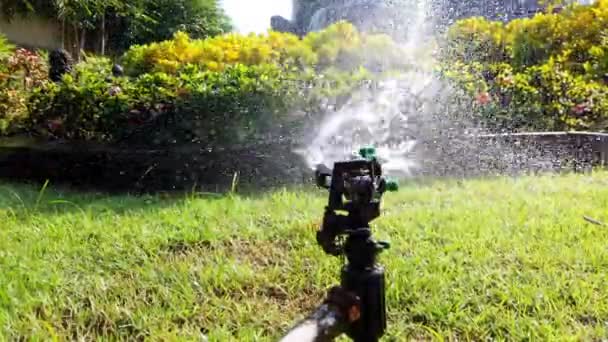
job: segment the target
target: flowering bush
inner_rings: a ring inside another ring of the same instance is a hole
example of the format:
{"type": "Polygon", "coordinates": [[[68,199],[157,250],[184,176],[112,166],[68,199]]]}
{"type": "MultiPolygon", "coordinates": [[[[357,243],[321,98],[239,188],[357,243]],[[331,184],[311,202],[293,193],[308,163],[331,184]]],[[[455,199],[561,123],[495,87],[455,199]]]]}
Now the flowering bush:
{"type": "Polygon", "coordinates": [[[248,138],[270,123],[279,121],[282,115],[299,97],[291,83],[283,81],[282,70],[271,65],[253,66],[235,65],[220,71],[201,70],[195,66],[183,70],[178,76],[160,72],[142,74],[135,78],[122,77],[116,78],[109,77],[111,70],[109,63],[98,62],[97,66],[79,65],[73,75],[65,76],[61,83],[47,83],[33,92],[30,101],[30,124],[37,132],[46,136],[66,139],[117,142],[127,139],[130,143],[149,144],[161,144],[195,142],[202,142],[209,145],[228,144],[248,138]],[[105,70],[98,69],[106,63],[105,70]]]}
{"type": "Polygon", "coordinates": [[[10,112],[23,118],[21,127],[31,133],[62,139],[157,144],[199,142],[209,145],[229,144],[250,139],[261,133],[298,124],[297,116],[288,117],[296,107],[314,113],[321,105],[321,100],[334,97],[342,99],[364,80],[372,79],[388,71],[401,70],[405,67],[395,44],[388,36],[360,34],[351,24],[341,22],[301,39],[291,34],[273,32],[263,35],[246,35],[230,34],[204,39],[192,39],[186,34],[178,31],[171,40],[131,48],[121,59],[127,74],[119,77],[113,75],[111,62],[108,58],[88,57],[54,82],[48,82],[46,65],[41,55],[25,50],[17,50],[4,62],[12,88],[0,95],[0,103],[11,107],[10,112]]]}
{"type": "Polygon", "coordinates": [[[8,59],[6,66],[8,73],[12,76],[11,79],[21,81],[24,89],[31,89],[32,87],[39,86],[47,80],[48,68],[45,62],[38,53],[26,49],[20,48],[15,51],[8,59]]]}
{"type": "Polygon", "coordinates": [[[347,95],[363,80],[377,77],[366,66],[380,73],[401,66],[396,55],[392,61],[374,56],[368,50],[392,49],[394,43],[389,37],[380,35],[368,36],[359,34],[351,24],[340,23],[301,39],[294,35],[269,31],[267,35],[243,35],[231,34],[195,41],[179,31],[172,40],[131,48],[122,58],[126,71],[126,77],[114,77],[111,72],[112,66],[109,60],[104,58],[89,58],[84,62],[76,65],[72,74],[64,76],[62,82],[43,84],[34,90],[28,105],[30,113],[29,127],[41,135],[68,139],[117,142],[124,141],[147,144],[198,142],[210,145],[227,144],[246,140],[277,127],[296,124],[288,115],[295,108],[304,108],[311,112],[317,110],[321,99],[347,95]]]}
{"type": "Polygon", "coordinates": [[[608,33],[605,29],[608,18],[608,0],[598,0],[592,5],[572,5],[558,13],[538,14],[532,18],[518,19],[506,24],[475,18],[459,21],[449,29],[442,53],[442,74],[465,90],[476,104],[473,114],[495,127],[519,130],[576,130],[583,129],[608,130],[608,107],[605,99],[608,92],[608,33]]]}
{"type": "Polygon", "coordinates": [[[40,54],[26,49],[16,49],[2,36],[0,36],[0,133],[5,134],[12,132],[20,127],[29,114],[27,106],[28,102],[28,95],[30,90],[41,85],[45,82],[47,73],[46,63],[40,54]]]}

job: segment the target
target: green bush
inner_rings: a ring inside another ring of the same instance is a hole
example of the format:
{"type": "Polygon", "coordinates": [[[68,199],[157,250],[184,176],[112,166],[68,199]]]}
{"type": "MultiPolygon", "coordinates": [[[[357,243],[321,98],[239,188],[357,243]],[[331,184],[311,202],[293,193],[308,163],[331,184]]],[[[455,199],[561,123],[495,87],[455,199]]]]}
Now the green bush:
{"type": "Polygon", "coordinates": [[[522,70],[527,67],[542,64],[553,58],[561,56],[570,68],[577,68],[577,72],[585,71],[579,66],[591,58],[590,51],[603,42],[606,33],[604,28],[608,20],[608,2],[604,0],[598,0],[592,5],[571,5],[559,13],[550,13],[538,14],[531,18],[516,19],[506,24],[490,21],[483,18],[470,18],[458,21],[448,29],[443,58],[455,58],[468,63],[475,61],[485,63],[510,62],[517,70],[522,70]]]}
{"type": "Polygon", "coordinates": [[[506,25],[476,18],[459,21],[449,29],[444,45],[441,74],[463,90],[472,98],[481,99],[473,109],[473,115],[492,127],[519,130],[608,130],[608,109],[605,98],[608,88],[606,84],[608,69],[608,35],[604,28],[608,20],[608,0],[598,0],[591,6],[571,5],[560,13],[538,14],[532,18],[514,20],[506,25]]]}
{"type": "Polygon", "coordinates": [[[112,77],[110,60],[103,58],[89,58],[75,66],[73,73],[64,77],[62,82],[44,84],[33,91],[28,105],[30,130],[45,136],[65,139],[146,144],[150,145],[197,142],[208,145],[222,145],[236,143],[251,139],[280,127],[299,125],[289,114],[296,109],[304,109],[311,114],[319,111],[322,100],[330,97],[345,98],[364,81],[380,77],[384,71],[402,67],[395,56],[393,61],[382,60],[360,49],[366,47],[377,50],[394,48],[393,40],[381,35],[368,36],[359,34],[351,24],[340,23],[302,39],[290,34],[271,32],[266,35],[243,35],[230,34],[202,40],[191,39],[186,33],[178,32],[172,40],[133,47],[122,57],[127,72],[125,77],[112,77]]]}
{"type": "Polygon", "coordinates": [[[451,27],[447,34],[446,44],[443,57],[445,58],[456,59],[468,63],[476,61],[491,63],[505,61],[508,59],[508,50],[507,33],[504,26],[501,22],[492,22],[478,17],[474,17],[458,21],[451,27]]]}
{"type": "Polygon", "coordinates": [[[34,90],[30,97],[28,104],[30,114],[29,118],[30,126],[45,135],[49,133],[58,137],[70,139],[97,140],[109,140],[112,133],[107,122],[113,119],[123,111],[128,111],[130,99],[121,94],[114,96],[113,87],[125,86],[129,83],[127,79],[120,79],[110,82],[106,78],[109,74],[110,68],[100,71],[98,67],[91,68],[81,63],[73,75],[64,75],[62,83],[48,83],[34,90]]]}
{"type": "MultiPolygon", "coordinates": [[[[6,61],[8,58],[12,53],[14,51],[14,47],[8,40],[4,35],[0,34],[0,68],[6,67],[6,61]]],[[[1,72],[3,70],[1,69],[0,69],[1,72]]]]}
{"type": "Polygon", "coordinates": [[[209,145],[232,143],[249,138],[271,123],[279,121],[282,115],[298,98],[292,84],[283,80],[282,70],[271,65],[253,66],[237,65],[229,67],[222,71],[202,71],[196,65],[185,69],[178,75],[157,72],[145,74],[133,79],[125,77],[111,79],[109,62],[86,64],[78,67],[74,75],[66,75],[61,83],[49,84],[36,90],[30,100],[31,124],[39,133],[65,139],[116,142],[126,139],[131,143],[154,144],[201,142],[209,145]]]}

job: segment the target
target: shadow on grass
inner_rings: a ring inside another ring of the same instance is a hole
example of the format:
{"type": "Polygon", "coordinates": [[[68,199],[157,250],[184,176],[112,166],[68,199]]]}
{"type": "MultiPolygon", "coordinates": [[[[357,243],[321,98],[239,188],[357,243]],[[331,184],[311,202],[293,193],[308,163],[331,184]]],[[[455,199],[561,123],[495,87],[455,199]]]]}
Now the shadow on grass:
{"type": "Polygon", "coordinates": [[[59,214],[68,212],[88,210],[99,211],[110,211],[116,214],[120,215],[135,211],[158,209],[175,206],[181,204],[186,200],[193,198],[211,200],[223,199],[227,194],[213,193],[187,193],[183,192],[167,193],[153,195],[107,192],[91,189],[82,189],[60,185],[29,182],[0,182],[0,208],[18,213],[28,213],[59,214]]]}
{"type": "MultiPolygon", "coordinates": [[[[194,200],[216,201],[225,199],[231,196],[236,196],[241,199],[256,201],[261,200],[280,192],[286,192],[294,194],[314,193],[324,198],[328,193],[326,189],[317,188],[313,181],[289,184],[278,182],[273,187],[271,182],[264,181],[263,185],[248,184],[237,184],[233,186],[219,185],[208,185],[187,191],[183,190],[169,191],[150,191],[149,193],[127,189],[123,191],[109,191],[98,188],[29,181],[0,181],[0,210],[5,209],[24,215],[36,213],[41,214],[58,214],[87,211],[94,213],[103,212],[111,212],[118,215],[146,211],[152,211],[184,205],[187,201],[194,200]]],[[[427,188],[439,183],[457,186],[465,180],[459,177],[449,178],[430,178],[421,178],[404,179],[400,181],[401,188],[427,188]]]]}
{"type": "Polygon", "coordinates": [[[150,211],[183,205],[188,200],[200,200],[211,201],[222,200],[232,196],[250,200],[259,200],[278,192],[285,191],[293,193],[300,193],[316,191],[323,195],[326,191],[315,188],[313,184],[300,184],[284,185],[284,184],[256,186],[252,184],[236,185],[231,188],[212,185],[187,191],[167,191],[146,193],[139,191],[135,192],[127,190],[123,191],[109,191],[88,187],[78,187],[61,184],[53,184],[49,182],[20,182],[0,180],[0,209],[8,210],[22,214],[40,213],[45,214],[59,214],[77,211],[91,210],[95,212],[108,211],[118,215],[122,215],[132,212],[150,211]]]}

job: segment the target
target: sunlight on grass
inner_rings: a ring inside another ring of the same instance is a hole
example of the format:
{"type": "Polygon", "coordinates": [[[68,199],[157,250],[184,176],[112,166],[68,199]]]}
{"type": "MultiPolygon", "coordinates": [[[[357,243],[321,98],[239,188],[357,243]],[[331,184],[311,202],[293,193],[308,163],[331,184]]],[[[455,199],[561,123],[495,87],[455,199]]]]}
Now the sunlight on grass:
{"type": "MultiPolygon", "coordinates": [[[[324,192],[315,190],[281,191],[249,197],[185,196],[179,199],[155,197],[110,197],[57,191],[52,184],[45,189],[4,184],[0,189],[0,332],[2,339],[109,339],[198,340],[203,332],[213,341],[240,340],[275,340],[322,299],[328,287],[338,282],[340,261],[323,254],[314,237],[326,200],[324,192]]],[[[608,263],[608,228],[586,222],[584,216],[608,223],[608,172],[589,176],[577,175],[443,182],[424,185],[409,184],[398,193],[386,195],[384,214],[374,225],[378,238],[389,240],[393,248],[382,255],[388,278],[389,336],[404,339],[439,339],[480,340],[489,338],[511,340],[598,340],[608,335],[608,291],[605,286],[608,263]]]]}

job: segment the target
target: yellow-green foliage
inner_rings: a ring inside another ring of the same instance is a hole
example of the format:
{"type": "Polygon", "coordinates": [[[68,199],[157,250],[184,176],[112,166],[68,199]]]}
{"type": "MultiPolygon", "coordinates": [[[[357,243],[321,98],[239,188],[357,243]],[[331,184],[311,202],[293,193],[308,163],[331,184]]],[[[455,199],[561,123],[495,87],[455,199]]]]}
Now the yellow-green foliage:
{"type": "Polygon", "coordinates": [[[312,63],[314,55],[311,51],[301,44],[296,36],[272,32],[268,35],[251,35],[245,36],[233,33],[202,40],[192,40],[183,31],[175,34],[174,39],[143,46],[137,46],[131,49],[125,56],[126,65],[131,68],[136,67],[136,72],[147,71],[159,71],[171,73],[175,73],[183,66],[189,64],[195,64],[203,67],[211,71],[222,71],[226,65],[241,64],[249,65],[272,64],[280,62],[290,62],[295,63],[299,62],[312,63]]]}
{"type": "Polygon", "coordinates": [[[506,24],[475,18],[459,21],[449,29],[443,55],[442,71],[444,75],[458,84],[472,96],[479,97],[481,93],[487,101],[481,107],[481,114],[491,121],[512,129],[555,130],[608,130],[608,101],[604,100],[608,94],[606,75],[608,71],[608,0],[598,0],[592,5],[572,5],[557,13],[538,14],[531,18],[518,19],[506,24]]]}
{"type": "MultiPolygon", "coordinates": [[[[62,82],[48,84],[33,90],[27,104],[28,129],[42,135],[81,140],[121,141],[127,138],[138,143],[188,142],[201,141],[207,144],[227,144],[252,138],[272,125],[297,125],[298,121],[285,116],[295,107],[311,113],[319,112],[323,98],[332,97],[344,97],[366,80],[374,79],[386,72],[402,70],[401,51],[389,36],[381,35],[368,35],[360,33],[352,24],[341,22],[302,38],[292,34],[271,31],[266,34],[239,35],[234,33],[202,39],[193,39],[183,32],[177,32],[171,40],[132,47],[123,57],[122,63],[127,71],[126,77],[111,77],[111,62],[107,59],[90,59],[77,65],[71,75],[66,75],[62,82]],[[163,125],[160,119],[170,118],[172,124],[163,125]],[[151,125],[161,128],[143,130],[151,125]],[[143,137],[132,132],[146,132],[143,137]]],[[[4,102],[14,102],[12,97],[5,96],[4,102]]]]}
{"type": "Polygon", "coordinates": [[[303,40],[304,44],[309,47],[317,54],[320,64],[325,65],[334,64],[342,54],[351,54],[362,45],[362,39],[355,27],[349,24],[343,22],[330,26],[325,30],[308,34],[303,40]]]}
{"type": "Polygon", "coordinates": [[[551,57],[559,58],[576,71],[583,71],[582,65],[592,57],[593,53],[598,54],[597,47],[604,45],[604,37],[608,30],[608,0],[598,0],[592,6],[572,5],[558,13],[550,13],[538,14],[531,18],[516,19],[507,24],[489,21],[482,18],[471,18],[459,21],[448,30],[446,55],[452,58],[457,58],[464,61],[478,61],[486,63],[509,61],[517,68],[523,68],[544,63],[551,57]]]}
{"type": "Polygon", "coordinates": [[[470,61],[474,60],[485,61],[497,61],[505,59],[507,52],[507,35],[504,25],[499,22],[492,22],[480,17],[474,17],[462,20],[455,23],[448,32],[448,50],[452,56],[464,61],[470,61]]]}
{"type": "MultiPolygon", "coordinates": [[[[5,36],[0,33],[0,68],[6,67],[5,66],[6,60],[12,53],[15,47],[11,44],[5,36]]],[[[1,68],[0,71],[2,70],[1,68]]]]}
{"type": "Polygon", "coordinates": [[[322,31],[312,33],[301,39],[292,34],[271,31],[263,35],[242,35],[233,33],[200,40],[192,40],[183,32],[177,32],[172,40],[141,46],[132,47],[124,56],[124,62],[130,74],[139,74],[154,71],[176,73],[185,65],[196,65],[209,71],[221,71],[228,65],[240,64],[251,65],[273,64],[302,69],[308,67],[325,67],[344,61],[349,66],[365,65],[366,61],[377,62],[365,55],[370,48],[376,49],[375,60],[381,54],[385,61],[392,52],[391,61],[398,61],[394,52],[399,50],[393,41],[385,36],[363,35],[350,23],[340,22],[322,31]]]}

